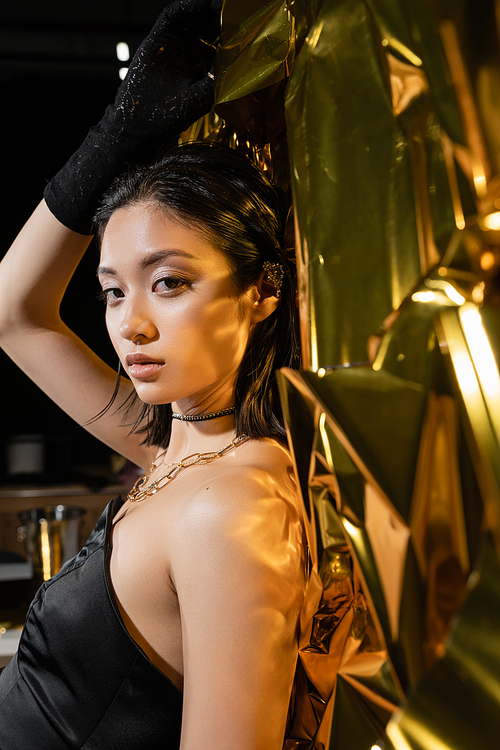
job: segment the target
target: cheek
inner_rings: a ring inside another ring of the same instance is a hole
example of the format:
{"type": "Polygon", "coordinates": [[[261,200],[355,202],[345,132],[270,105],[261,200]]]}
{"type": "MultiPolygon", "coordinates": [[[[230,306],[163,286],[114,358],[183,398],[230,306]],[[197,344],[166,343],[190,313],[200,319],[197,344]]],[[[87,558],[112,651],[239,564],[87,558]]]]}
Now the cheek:
{"type": "Polygon", "coordinates": [[[229,299],[212,311],[212,314],[203,316],[201,337],[204,341],[205,347],[209,346],[217,357],[224,361],[228,362],[241,359],[245,350],[249,335],[250,327],[246,312],[237,300],[229,299]]]}
{"type": "Polygon", "coordinates": [[[184,317],[185,326],[165,327],[163,331],[165,344],[172,347],[171,361],[177,364],[179,377],[212,380],[227,376],[238,369],[246,348],[249,332],[249,327],[235,300],[226,298],[197,311],[197,313],[184,317]]]}

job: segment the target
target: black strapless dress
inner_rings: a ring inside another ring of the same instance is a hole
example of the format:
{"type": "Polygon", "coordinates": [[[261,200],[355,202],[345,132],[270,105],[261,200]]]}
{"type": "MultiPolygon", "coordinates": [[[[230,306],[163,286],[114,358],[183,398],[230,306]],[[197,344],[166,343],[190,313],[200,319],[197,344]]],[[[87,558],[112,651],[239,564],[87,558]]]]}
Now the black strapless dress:
{"type": "Polygon", "coordinates": [[[83,549],[62,567],[60,572],[41,586],[30,607],[17,654],[0,676],[0,750],[179,750],[183,695],[164,674],[156,668],[127,632],[119,613],[110,582],[109,567],[111,548],[110,534],[113,518],[124,502],[119,498],[109,503],[83,549]]]}

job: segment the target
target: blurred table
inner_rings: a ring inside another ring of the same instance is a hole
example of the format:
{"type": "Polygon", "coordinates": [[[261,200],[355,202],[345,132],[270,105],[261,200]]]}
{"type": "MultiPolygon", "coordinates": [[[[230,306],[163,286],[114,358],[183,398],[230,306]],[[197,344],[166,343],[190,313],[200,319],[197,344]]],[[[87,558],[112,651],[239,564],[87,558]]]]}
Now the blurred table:
{"type": "MultiPolygon", "coordinates": [[[[127,495],[127,487],[120,485],[111,485],[94,490],[82,485],[68,485],[64,486],[1,486],[0,491],[0,551],[10,553],[26,558],[23,542],[17,541],[17,530],[21,523],[18,517],[19,512],[33,508],[56,505],[73,506],[84,508],[86,512],[82,519],[82,544],[88,537],[108,502],[119,494],[127,495]]],[[[0,579],[0,669],[8,663],[16,651],[23,623],[30,602],[38,585],[34,580],[26,580],[6,574],[0,579]]],[[[8,565],[3,565],[2,568],[8,571],[8,565]]],[[[20,566],[9,564],[12,569],[20,566]]]]}
{"type": "Polygon", "coordinates": [[[83,519],[83,538],[87,538],[108,502],[119,494],[126,495],[128,490],[124,485],[111,485],[94,490],[82,485],[68,485],[64,486],[33,486],[27,487],[11,486],[0,486],[0,550],[11,552],[24,556],[24,549],[23,544],[17,541],[17,529],[20,524],[17,514],[22,511],[47,505],[61,505],[81,507],[87,511],[83,519]]]}

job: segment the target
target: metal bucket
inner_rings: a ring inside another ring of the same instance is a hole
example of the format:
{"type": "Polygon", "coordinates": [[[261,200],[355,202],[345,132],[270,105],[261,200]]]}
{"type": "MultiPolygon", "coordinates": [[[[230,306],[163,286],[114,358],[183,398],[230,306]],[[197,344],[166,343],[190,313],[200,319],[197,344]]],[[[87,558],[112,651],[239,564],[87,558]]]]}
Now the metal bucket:
{"type": "Polygon", "coordinates": [[[83,542],[82,538],[83,516],[86,511],[82,508],[59,505],[31,509],[17,514],[22,524],[18,529],[18,541],[24,542],[28,559],[32,562],[34,578],[47,580],[60,570],[63,564],[79,551],[83,542]]]}

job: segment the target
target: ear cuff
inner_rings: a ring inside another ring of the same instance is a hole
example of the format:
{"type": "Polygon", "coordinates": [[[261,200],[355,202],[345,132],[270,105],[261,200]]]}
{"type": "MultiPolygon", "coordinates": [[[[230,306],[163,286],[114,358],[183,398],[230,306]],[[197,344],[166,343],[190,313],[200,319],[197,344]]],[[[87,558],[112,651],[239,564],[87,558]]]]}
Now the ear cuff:
{"type": "Polygon", "coordinates": [[[276,297],[280,297],[281,293],[281,289],[283,281],[284,275],[284,269],[282,265],[277,262],[265,261],[263,264],[263,270],[266,274],[267,280],[269,283],[273,285],[276,291],[276,297]]]}

